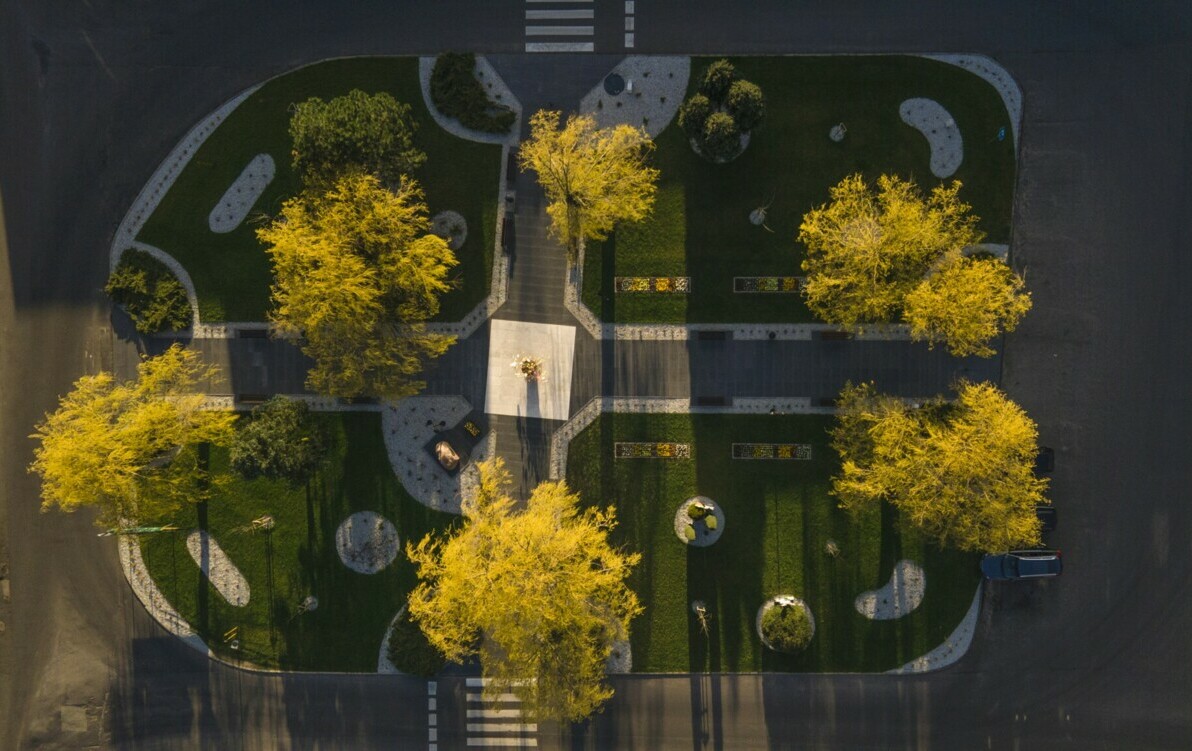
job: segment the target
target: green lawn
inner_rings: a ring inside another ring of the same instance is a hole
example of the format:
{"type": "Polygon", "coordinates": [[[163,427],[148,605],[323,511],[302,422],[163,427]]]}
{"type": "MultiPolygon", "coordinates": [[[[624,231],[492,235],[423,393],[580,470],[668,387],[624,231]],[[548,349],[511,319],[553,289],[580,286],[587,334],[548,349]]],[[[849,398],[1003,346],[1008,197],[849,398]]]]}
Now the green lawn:
{"type": "Polygon", "coordinates": [[[187,269],[196,287],[203,321],[263,321],[269,304],[270,270],[267,255],[255,236],[258,214],[277,215],[283,201],[297,193],[300,183],[291,168],[291,144],[288,131],[290,105],[316,95],[326,100],[358,88],[370,93],[385,91],[409,105],[420,125],[415,142],[429,157],[415,176],[424,187],[431,214],[450,208],[462,213],[468,223],[468,238],[457,254],[462,262],[455,272],[459,286],[443,297],[439,320],[459,320],[488,294],[495,232],[501,147],[462,140],[439,128],[430,117],[420,93],[416,58],[358,58],[330,61],[306,67],[268,82],[241,104],[202,145],[142,229],[138,239],[170,253],[187,269]],[[242,225],[226,235],[210,232],[207,214],[245,166],[258,153],[270,153],[277,167],[276,176],[242,225]]]}
{"type": "MultiPolygon", "coordinates": [[[[658,137],[655,164],[661,171],[658,201],[653,217],[642,224],[623,226],[604,243],[590,243],[586,252],[583,297],[590,308],[605,320],[620,322],[804,322],[813,320],[798,294],[734,294],[732,276],[799,275],[804,250],[794,241],[804,212],[828,200],[828,188],[855,171],[871,178],[886,172],[913,179],[926,190],[940,183],[929,171],[929,147],[921,133],[900,121],[899,104],[909,97],[927,97],[939,101],[952,115],[964,139],[964,162],[952,178],[963,181],[962,198],[971,204],[990,243],[1009,241],[1015,168],[1014,147],[1008,114],[995,88],[974,75],[942,62],[910,56],[834,56],[733,58],[740,76],[760,85],[767,99],[767,114],[741,158],[722,166],[705,161],[692,151],[676,122],[658,137]],[[691,295],[611,295],[613,276],[691,276],[691,295]],[[768,229],[749,224],[750,211],[769,202],[768,229]],[[849,132],[839,145],[828,138],[830,126],[843,121],[849,132]],[[1006,140],[996,141],[997,130],[1006,126],[1006,140]]],[[[711,57],[693,59],[692,92],[711,57]]]]}
{"type": "Polygon", "coordinates": [[[632,625],[633,664],[636,671],[880,671],[897,667],[937,646],[959,623],[970,604],[979,580],[976,556],[938,550],[912,533],[900,533],[896,513],[889,507],[857,520],[840,511],[827,491],[838,460],[828,445],[829,416],[630,415],[605,415],[571,442],[567,479],[588,503],[616,504],[620,523],[613,539],[644,556],[630,583],[646,608],[632,625]],[[807,601],[817,622],[817,633],[805,652],[791,657],[763,649],[753,627],[757,609],[769,596],[790,593],[807,601]],[[895,621],[873,622],[856,613],[853,602],[858,593],[884,585],[900,558],[910,558],[925,568],[927,587],[923,603],[911,615],[895,621]],[[707,549],[689,549],[673,535],[673,516],[680,503],[696,493],[712,497],[726,512],[723,538],[707,549]],[[692,443],[692,460],[613,460],[613,442],[619,440],[666,440],[692,443]],[[810,442],[814,455],[811,461],[748,461],[731,459],[732,442],[810,442]],[[694,599],[704,599],[712,616],[710,638],[702,635],[689,606],[694,599]],[[824,552],[828,538],[837,541],[841,552],[836,559],[824,552]]]}
{"type": "MultiPolygon", "coordinates": [[[[456,517],[428,509],[409,497],[389,467],[378,413],[341,413],[321,416],[333,437],[332,461],[312,483],[311,495],[270,480],[235,480],[206,505],[206,522],[201,507],[186,508],[174,517],[157,521],[176,524],[182,531],[142,537],[143,558],[163,594],[218,654],[250,660],[258,665],[296,670],[375,671],[379,647],[387,626],[417,582],[413,567],[402,552],[390,566],[373,576],[354,573],[340,562],[335,545],[335,532],[342,520],[355,511],[373,510],[395,524],[402,544],[449,526],[456,517]],[[231,607],[203,577],[184,546],[187,531],[204,525],[248,580],[251,591],[250,603],[242,608],[231,607]],[[269,536],[243,530],[252,520],[264,514],[273,514],[277,524],[269,536]],[[235,653],[223,644],[222,635],[238,626],[242,648],[235,653]],[[297,607],[308,594],[316,595],[320,604],[314,612],[298,614],[297,607]]],[[[213,450],[211,467],[217,473],[227,469],[226,454],[213,450]]]]}

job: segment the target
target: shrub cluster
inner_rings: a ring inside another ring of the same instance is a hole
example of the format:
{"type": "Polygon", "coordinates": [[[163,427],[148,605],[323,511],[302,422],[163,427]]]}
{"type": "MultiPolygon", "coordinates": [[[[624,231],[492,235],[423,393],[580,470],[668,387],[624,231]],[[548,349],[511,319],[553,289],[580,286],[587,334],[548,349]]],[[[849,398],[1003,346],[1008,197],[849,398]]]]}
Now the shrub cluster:
{"type": "Polygon", "coordinates": [[[394,666],[402,672],[426,678],[434,677],[444,666],[447,659],[427,639],[419,626],[406,614],[401,617],[390,634],[387,657],[394,666]]]}
{"type": "Polygon", "coordinates": [[[812,625],[806,608],[798,605],[790,606],[775,605],[765,612],[762,619],[761,630],[765,637],[776,650],[784,652],[792,652],[804,648],[810,641],[813,635],[812,625]]]}
{"type": "Polygon", "coordinates": [[[456,119],[467,128],[490,133],[508,133],[515,120],[515,113],[509,108],[490,101],[482,85],[475,75],[475,56],[471,53],[445,53],[437,57],[431,76],[431,97],[434,105],[442,114],[456,119]]]}
{"type": "Polygon", "coordinates": [[[137,250],[127,250],[105,285],[105,291],[115,303],[123,307],[133,321],[138,332],[144,334],[152,334],[163,331],[184,329],[192,324],[192,310],[184,288],[167,267],[148,253],[137,250]]]}
{"type": "Polygon", "coordinates": [[[748,81],[739,79],[731,63],[723,59],[712,62],[704,72],[698,92],[682,104],[678,113],[678,122],[690,138],[695,141],[701,152],[715,160],[729,160],[740,152],[740,135],[758,126],[765,113],[764,97],[759,87],[748,81]]]}

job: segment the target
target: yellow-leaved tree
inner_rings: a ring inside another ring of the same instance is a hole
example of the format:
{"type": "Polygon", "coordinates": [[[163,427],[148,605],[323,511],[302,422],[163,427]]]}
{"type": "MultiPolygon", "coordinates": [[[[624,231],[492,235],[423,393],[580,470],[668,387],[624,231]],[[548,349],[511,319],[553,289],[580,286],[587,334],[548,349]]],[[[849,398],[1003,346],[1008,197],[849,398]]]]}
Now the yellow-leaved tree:
{"type": "Polygon", "coordinates": [[[374,175],[357,173],[341,176],[327,193],[286,201],[279,217],[256,233],[267,246],[274,273],[270,319],[282,333],[301,335],[303,352],[315,361],[306,379],[309,387],[322,394],[343,397],[366,395],[396,398],[417,393],[425,385],[415,378],[427,360],[440,356],[454,341],[454,337],[429,333],[424,322],[439,310],[439,296],[451,287],[447,275],[458,262],[444,239],[429,233],[430,223],[421,188],[411,179],[402,180],[396,192],[388,191],[374,175]]]}
{"type": "Polygon", "coordinates": [[[957,254],[905,296],[904,319],[910,326],[912,338],[933,344],[944,343],[951,354],[958,356],[991,356],[996,353],[990,342],[1004,332],[1013,331],[1031,306],[1030,294],[1026,291],[1023,279],[1001,260],[994,257],[967,257],[957,254]]]}
{"type": "Polygon", "coordinates": [[[992,384],[959,382],[955,402],[936,401],[915,410],[895,397],[878,394],[872,384],[847,385],[840,396],[838,423],[833,432],[833,445],[842,458],[841,473],[833,479],[833,492],[844,509],[860,512],[885,500],[897,508],[906,520],[942,545],[966,551],[993,552],[1040,544],[1040,525],[1034,507],[1047,502],[1043,495],[1048,481],[1035,476],[1033,469],[1037,450],[1037,427],[1023,410],[992,384]]]}
{"type": "Polygon", "coordinates": [[[960,181],[936,187],[925,198],[915,184],[895,176],[881,175],[872,186],[857,173],[844,179],[830,190],[830,202],[808,212],[803,218],[798,239],[808,250],[801,266],[807,275],[802,291],[810,310],[824,321],[857,330],[868,324],[894,321],[901,312],[904,298],[917,286],[946,254],[977,243],[983,238],[969,206],[959,199],[960,181]]]}
{"type": "Polygon", "coordinates": [[[573,258],[582,239],[604,239],[619,221],[639,221],[648,216],[653,207],[659,171],[646,163],[654,145],[645,130],[624,124],[606,128],[597,128],[594,118],[586,115],[571,116],[560,130],[561,112],[543,110],[532,115],[530,138],[521,145],[519,152],[521,170],[534,170],[549,200],[547,211],[552,221],[552,231],[573,258]]]}
{"type": "Polygon", "coordinates": [[[464,506],[465,524],[443,540],[428,536],[406,550],[422,581],[409,597],[409,612],[433,645],[455,662],[479,654],[488,694],[517,693],[528,716],[540,720],[578,721],[597,711],[613,692],[604,682],[605,666],[614,642],[628,638],[629,621],[642,610],[637,598],[624,582],[641,557],[612,548],[607,535],[616,523],[612,508],[578,510],[579,498],[562,482],[545,482],[536,487],[522,509],[506,493],[509,477],[501,461],[480,464],[480,487],[475,500],[464,506]]]}
{"type": "Polygon", "coordinates": [[[72,391],[63,397],[57,410],[44,416],[31,437],[39,441],[30,470],[42,477],[42,511],[56,507],[69,513],[87,505],[98,508],[98,525],[111,527],[153,518],[207,497],[209,478],[201,460],[200,444],[226,445],[232,440],[234,413],[202,409],[207,395],[197,391],[199,383],[216,376],[215,367],[202,364],[194,351],[174,345],[158,356],[141,361],[136,381],[119,382],[108,372],[78,378],[72,391]]]}

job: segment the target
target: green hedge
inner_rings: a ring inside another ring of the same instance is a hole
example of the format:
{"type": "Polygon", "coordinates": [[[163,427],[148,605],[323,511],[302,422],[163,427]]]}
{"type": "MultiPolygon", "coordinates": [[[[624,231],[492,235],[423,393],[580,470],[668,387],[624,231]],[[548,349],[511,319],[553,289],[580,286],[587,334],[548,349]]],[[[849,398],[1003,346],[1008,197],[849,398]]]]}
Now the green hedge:
{"type": "Polygon", "coordinates": [[[475,56],[470,53],[446,53],[437,57],[431,77],[431,98],[436,108],[444,115],[455,118],[467,128],[490,133],[508,133],[516,118],[515,113],[509,108],[490,101],[482,85],[475,75],[475,56]]]}
{"type": "Polygon", "coordinates": [[[163,331],[185,329],[192,324],[192,310],[184,287],[166,266],[146,252],[137,250],[126,250],[122,256],[120,262],[109,278],[104,290],[115,303],[122,306],[133,320],[137,331],[143,334],[151,334],[163,331]]]}

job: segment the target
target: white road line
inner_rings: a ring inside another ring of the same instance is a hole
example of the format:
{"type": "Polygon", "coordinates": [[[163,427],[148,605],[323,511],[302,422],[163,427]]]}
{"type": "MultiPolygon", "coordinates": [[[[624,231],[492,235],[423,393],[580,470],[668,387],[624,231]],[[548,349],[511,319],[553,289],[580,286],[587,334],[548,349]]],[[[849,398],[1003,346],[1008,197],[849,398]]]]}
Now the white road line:
{"type": "MultiPolygon", "coordinates": [[[[625,0],[625,14],[633,14],[635,11],[635,0],[625,0]]],[[[530,1],[545,1],[543,0],[527,0],[530,1]]]]}
{"type": "Polygon", "coordinates": [[[526,26],[525,30],[526,36],[592,36],[594,33],[594,26],[526,26]]]}
{"type": "Polygon", "coordinates": [[[624,45],[627,48],[634,48],[634,33],[630,32],[625,34],[624,45]]]}
{"type": "Polygon", "coordinates": [[[510,747],[533,748],[537,748],[537,740],[533,738],[528,738],[524,739],[520,738],[483,737],[481,738],[467,738],[467,745],[470,747],[510,747]]]}
{"type": "Polygon", "coordinates": [[[522,724],[512,723],[467,723],[467,728],[468,732],[482,733],[492,733],[537,732],[537,724],[533,723],[522,724]]]}
{"type": "Polygon", "coordinates": [[[526,43],[525,50],[528,53],[544,52],[548,53],[553,52],[594,52],[594,43],[590,42],[582,43],[553,43],[526,43]]]}
{"type": "Polygon", "coordinates": [[[467,709],[465,715],[469,718],[492,719],[516,719],[522,717],[522,713],[520,709],[467,709]]]}
{"type": "Polygon", "coordinates": [[[525,10],[525,20],[567,20],[590,19],[594,18],[594,10],[525,10]]]}
{"type": "Polygon", "coordinates": [[[470,702],[480,702],[484,701],[499,702],[519,702],[520,700],[516,693],[504,693],[495,695],[491,697],[484,697],[483,693],[473,692],[467,692],[467,700],[470,702]]]}

